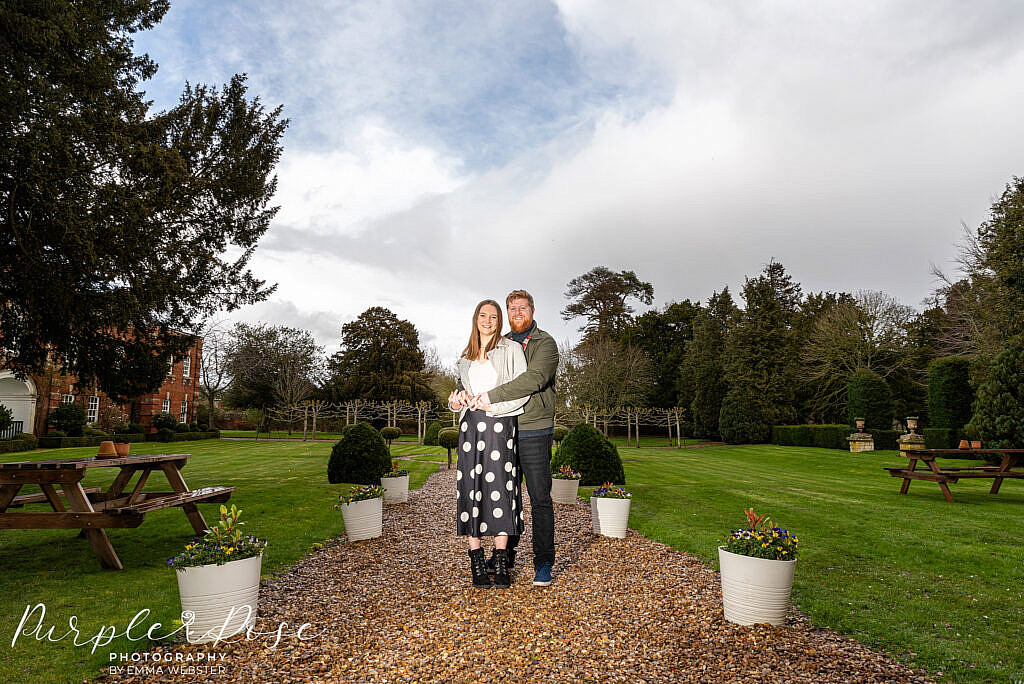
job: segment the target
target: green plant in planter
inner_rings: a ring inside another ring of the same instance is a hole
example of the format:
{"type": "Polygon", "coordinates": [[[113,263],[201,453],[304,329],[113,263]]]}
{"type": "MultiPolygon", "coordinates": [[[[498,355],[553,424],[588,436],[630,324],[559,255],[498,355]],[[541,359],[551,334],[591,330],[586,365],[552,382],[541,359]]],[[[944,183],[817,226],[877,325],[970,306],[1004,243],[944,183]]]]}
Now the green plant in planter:
{"type": "Polygon", "coordinates": [[[392,460],[391,469],[382,476],[382,478],[393,478],[406,476],[409,474],[407,469],[400,468],[398,460],[392,460]]]}
{"type": "Polygon", "coordinates": [[[384,494],[384,489],[379,485],[364,485],[353,487],[348,494],[339,496],[338,501],[334,506],[335,510],[340,510],[342,505],[377,498],[382,498],[384,494]]]}
{"type": "Polygon", "coordinates": [[[557,472],[552,472],[552,479],[577,480],[581,479],[582,474],[578,472],[574,472],[569,465],[562,465],[557,472]]]}
{"type": "Polygon", "coordinates": [[[7,407],[0,404],[0,431],[7,430],[13,421],[13,412],[7,407]]]}
{"type": "Polygon", "coordinates": [[[239,521],[242,511],[232,504],[230,511],[222,504],[220,508],[220,518],[217,525],[209,529],[202,538],[196,537],[187,545],[182,553],[169,559],[167,563],[170,567],[179,568],[192,567],[212,564],[221,565],[228,562],[250,558],[262,554],[267,545],[267,541],[251,535],[243,535],[240,528],[246,523],[239,521]]]}
{"type": "Polygon", "coordinates": [[[592,491],[591,496],[593,498],[631,499],[633,494],[619,487],[610,482],[606,482],[592,491]]]}
{"type": "Polygon", "coordinates": [[[766,515],[758,515],[751,509],[744,509],[750,527],[732,530],[722,545],[726,551],[734,554],[774,560],[796,560],[799,540],[786,529],[774,526],[766,515]]]}

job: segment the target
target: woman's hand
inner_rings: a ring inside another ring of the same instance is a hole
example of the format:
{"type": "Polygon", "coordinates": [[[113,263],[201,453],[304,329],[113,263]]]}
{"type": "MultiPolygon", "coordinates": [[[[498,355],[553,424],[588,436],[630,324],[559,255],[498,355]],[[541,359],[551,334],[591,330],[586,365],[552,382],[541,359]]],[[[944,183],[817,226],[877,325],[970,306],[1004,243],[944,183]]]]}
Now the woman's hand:
{"type": "Polygon", "coordinates": [[[453,390],[448,397],[448,403],[450,408],[455,411],[461,410],[466,405],[462,398],[467,394],[465,391],[459,392],[453,390]]]}

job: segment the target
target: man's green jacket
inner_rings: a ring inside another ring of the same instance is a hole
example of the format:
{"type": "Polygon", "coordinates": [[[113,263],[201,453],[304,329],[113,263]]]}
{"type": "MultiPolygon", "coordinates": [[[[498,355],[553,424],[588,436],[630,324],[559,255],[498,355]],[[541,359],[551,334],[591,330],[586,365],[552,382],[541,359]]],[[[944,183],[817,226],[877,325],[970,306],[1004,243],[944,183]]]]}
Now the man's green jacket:
{"type": "Polygon", "coordinates": [[[531,398],[526,404],[524,413],[518,417],[519,430],[538,430],[552,428],[554,424],[555,402],[555,378],[559,360],[557,345],[553,337],[535,325],[524,351],[527,362],[527,371],[514,379],[488,392],[488,399],[492,403],[516,399],[529,394],[531,398]]]}

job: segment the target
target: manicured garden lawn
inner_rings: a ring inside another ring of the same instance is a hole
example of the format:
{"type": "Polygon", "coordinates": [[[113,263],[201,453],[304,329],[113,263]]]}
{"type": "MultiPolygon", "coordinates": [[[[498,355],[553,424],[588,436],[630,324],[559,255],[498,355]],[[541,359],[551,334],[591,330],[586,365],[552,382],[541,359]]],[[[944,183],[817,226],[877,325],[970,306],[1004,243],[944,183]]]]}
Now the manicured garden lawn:
{"type": "MultiPolygon", "coordinates": [[[[141,632],[157,621],[169,626],[179,615],[180,608],[174,572],[165,565],[194,534],[180,508],[151,512],[139,528],[108,530],[108,535],[125,568],[122,572],[102,570],[87,541],[72,530],[0,530],[0,637],[4,646],[4,657],[0,659],[0,682],[67,682],[92,677],[107,664],[108,654],[147,648],[143,642],[116,641],[89,654],[90,646],[73,648],[71,636],[56,643],[38,642],[32,637],[21,636],[12,648],[11,639],[26,607],[41,602],[47,607],[42,633],[55,624],[54,639],[68,632],[68,618],[76,615],[83,642],[103,626],[114,625],[123,632],[131,618],[144,607],[153,611],[141,632]]],[[[326,468],[332,443],[243,442],[210,440],[184,443],[145,443],[133,445],[133,453],[193,453],[183,475],[190,486],[233,485],[237,488],[230,502],[242,508],[247,532],[270,539],[263,561],[264,578],[306,555],[315,544],[343,533],[342,515],[331,508],[339,495],[349,487],[327,483],[326,468]]],[[[47,450],[0,456],[5,461],[86,456],[96,454],[94,448],[47,450]]],[[[403,462],[410,473],[410,487],[418,489],[437,466],[429,463],[403,462]]],[[[93,469],[86,475],[85,486],[104,486],[112,480],[116,469],[93,469]]],[[[156,473],[147,483],[146,490],[167,490],[167,483],[156,473]]],[[[199,505],[209,524],[216,520],[218,505],[199,505]]],[[[46,505],[33,505],[20,510],[50,510],[46,505]]]]}
{"type": "MultiPolygon", "coordinates": [[[[630,525],[649,537],[701,556],[717,568],[717,546],[725,532],[744,523],[743,508],[752,506],[798,534],[802,545],[792,600],[819,626],[833,628],[931,673],[935,678],[962,681],[1011,681],[1024,675],[1024,654],[1017,648],[1019,628],[1024,622],[1024,552],[1018,533],[1024,509],[1024,483],[1008,480],[997,497],[987,494],[990,482],[965,480],[951,486],[958,503],[946,503],[935,483],[915,482],[907,496],[898,496],[899,482],[880,468],[905,463],[894,451],[853,455],[839,451],[765,445],[687,449],[621,449],[629,489],[635,492],[630,525]]],[[[87,647],[72,648],[69,638],[56,644],[22,636],[12,649],[8,644],[27,604],[46,603],[45,628],[56,624],[55,635],[66,633],[68,617],[75,614],[83,634],[90,636],[103,625],[124,626],[143,607],[154,611],[146,623],[170,623],[179,616],[175,577],[164,563],[193,535],[179,509],[151,512],[141,527],[108,533],[127,569],[122,573],[101,570],[86,541],[71,531],[0,531],[0,636],[5,636],[9,656],[0,660],[0,681],[69,681],[92,676],[106,664],[107,653],[133,650],[125,640],[99,648],[93,657],[87,647]]],[[[345,486],[326,483],[326,465],[331,443],[206,441],[183,444],[139,444],[134,451],[155,453],[188,450],[195,455],[183,473],[192,486],[219,484],[239,487],[232,501],[244,509],[249,531],[270,538],[263,571],[267,576],[307,554],[314,544],[342,533],[341,516],[330,507],[345,486]]],[[[418,487],[437,466],[424,460],[445,460],[444,448],[395,443],[392,455],[421,457],[401,462],[412,473],[411,486],[418,487]]],[[[32,458],[80,456],[94,453],[92,448],[33,452],[32,458]]],[[[87,484],[101,484],[114,473],[90,471],[87,484]]],[[[208,520],[215,517],[216,506],[202,506],[208,520]]],[[[4,454],[3,460],[24,460],[26,454],[4,454]]],[[[154,476],[153,489],[166,487],[154,476]]]]}
{"type": "MultiPolygon", "coordinates": [[[[287,431],[273,431],[269,434],[260,432],[259,439],[293,439],[301,441],[303,436],[301,430],[289,434],[287,431]]],[[[221,436],[225,438],[246,438],[255,439],[257,436],[255,430],[221,430],[221,436]]],[[[341,438],[341,434],[336,432],[324,432],[318,431],[316,434],[316,440],[336,441],[341,438]]],[[[413,434],[404,434],[395,441],[406,442],[416,442],[416,436],[413,434]]],[[[307,441],[312,439],[312,432],[307,432],[307,441]]]]}
{"type": "MultiPolygon", "coordinates": [[[[667,436],[645,436],[640,437],[641,448],[650,447],[675,447],[677,444],[675,437],[670,440],[667,436]]],[[[626,448],[626,436],[611,436],[610,441],[618,447],[626,448]]],[[[681,441],[683,446],[698,444],[704,440],[689,438],[685,438],[681,441]]],[[[630,439],[630,448],[634,448],[635,439],[630,439]]]]}
{"type": "Polygon", "coordinates": [[[818,626],[832,628],[914,665],[926,668],[933,677],[958,681],[1010,681],[1024,679],[1024,652],[1018,647],[1024,618],[1024,548],[1019,537],[1024,514],[1024,482],[1008,479],[997,496],[988,495],[991,480],[963,480],[951,486],[956,502],[947,504],[935,482],[913,482],[907,495],[897,495],[900,483],[881,468],[907,463],[895,452],[877,452],[854,455],[836,450],[762,445],[679,450],[622,450],[628,488],[634,495],[629,525],[647,536],[700,556],[717,568],[717,547],[726,531],[744,524],[743,508],[751,507],[798,534],[801,546],[792,600],[818,626]]]}

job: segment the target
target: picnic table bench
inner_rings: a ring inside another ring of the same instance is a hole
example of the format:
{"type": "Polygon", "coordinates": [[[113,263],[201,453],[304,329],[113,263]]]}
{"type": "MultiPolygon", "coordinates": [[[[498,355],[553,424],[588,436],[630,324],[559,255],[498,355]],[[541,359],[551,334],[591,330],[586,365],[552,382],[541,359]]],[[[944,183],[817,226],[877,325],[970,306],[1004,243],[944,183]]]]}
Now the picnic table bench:
{"type": "Polygon", "coordinates": [[[142,524],[146,513],[168,507],[182,507],[196,534],[202,534],[208,527],[196,503],[223,503],[229,499],[235,488],[219,486],[190,490],[179,471],[187,464],[190,454],[130,455],[125,457],[102,459],[93,457],[0,463],[0,529],[81,529],[104,568],[124,569],[105,532],[106,528],[134,528],[142,524]],[[117,467],[120,471],[106,490],[97,487],[83,488],[82,481],[90,468],[117,467]],[[158,470],[163,473],[172,491],[142,491],[151,473],[158,470]],[[53,511],[31,512],[12,512],[8,509],[44,502],[49,504],[53,511]],[[38,485],[42,493],[17,495],[24,485],[38,485]],[[138,479],[129,491],[129,483],[137,473],[138,479]]]}
{"type": "Polygon", "coordinates": [[[932,481],[938,483],[947,502],[955,502],[948,485],[963,479],[975,478],[994,479],[989,494],[997,494],[1004,479],[1024,479],[1024,449],[923,449],[900,452],[909,459],[907,467],[885,467],[891,476],[903,479],[899,494],[906,494],[912,480],[932,481]],[[1000,464],[941,468],[936,462],[936,457],[941,456],[966,458],[980,455],[995,455],[1000,457],[1000,464]],[[928,466],[928,470],[916,470],[919,461],[928,466]]]}

